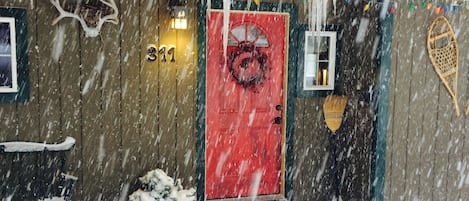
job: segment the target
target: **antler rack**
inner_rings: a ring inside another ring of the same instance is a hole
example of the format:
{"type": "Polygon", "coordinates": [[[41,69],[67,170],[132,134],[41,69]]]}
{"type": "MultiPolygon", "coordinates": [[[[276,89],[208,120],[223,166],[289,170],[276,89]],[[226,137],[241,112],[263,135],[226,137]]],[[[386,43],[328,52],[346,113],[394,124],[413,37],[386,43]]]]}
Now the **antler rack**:
{"type": "Polygon", "coordinates": [[[64,18],[68,17],[76,19],[79,21],[82,27],[85,32],[86,37],[94,37],[98,36],[102,27],[105,22],[109,22],[114,24],[118,24],[119,20],[118,19],[118,14],[119,14],[117,6],[114,0],[100,0],[101,3],[107,6],[113,10],[111,14],[102,16],[105,10],[99,9],[98,8],[92,9],[86,5],[78,5],[81,7],[78,9],[76,9],[75,13],[67,12],[69,11],[64,10],[60,4],[59,0],[49,0],[59,12],[59,16],[53,20],[52,25],[54,25],[64,18]],[[89,26],[86,20],[87,15],[82,14],[87,12],[94,9],[94,15],[98,17],[97,22],[89,23],[96,26],[89,26]],[[82,12],[82,9],[86,9],[86,12],[82,12]]]}

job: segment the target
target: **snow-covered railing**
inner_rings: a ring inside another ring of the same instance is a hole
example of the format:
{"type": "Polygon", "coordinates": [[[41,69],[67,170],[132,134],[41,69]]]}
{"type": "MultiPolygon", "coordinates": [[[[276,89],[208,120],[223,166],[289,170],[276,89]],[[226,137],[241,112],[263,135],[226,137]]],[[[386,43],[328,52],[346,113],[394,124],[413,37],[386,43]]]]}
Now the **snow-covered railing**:
{"type": "Polygon", "coordinates": [[[76,141],[73,137],[66,137],[65,141],[59,144],[48,144],[44,143],[28,142],[19,141],[7,142],[0,143],[0,151],[7,152],[30,152],[51,151],[69,151],[74,145],[76,141]]]}
{"type": "Polygon", "coordinates": [[[72,150],[77,141],[72,137],[66,137],[64,141],[58,144],[54,144],[20,141],[4,142],[0,142],[0,198],[8,200],[58,200],[54,199],[69,201],[73,190],[73,184],[79,179],[71,175],[65,174],[66,167],[67,153],[72,150]]]}

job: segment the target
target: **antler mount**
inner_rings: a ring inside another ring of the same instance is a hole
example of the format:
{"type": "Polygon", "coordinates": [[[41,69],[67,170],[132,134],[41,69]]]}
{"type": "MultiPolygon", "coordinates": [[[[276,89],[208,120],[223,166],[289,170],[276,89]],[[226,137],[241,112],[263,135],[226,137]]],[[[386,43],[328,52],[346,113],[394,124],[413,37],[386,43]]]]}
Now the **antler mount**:
{"type": "Polygon", "coordinates": [[[86,37],[94,37],[98,36],[102,27],[105,22],[109,22],[114,24],[118,24],[118,9],[116,3],[112,0],[101,0],[96,4],[84,4],[82,3],[78,5],[73,13],[65,10],[60,4],[59,0],[50,0],[50,1],[58,11],[60,15],[52,21],[52,25],[55,25],[59,21],[64,18],[69,17],[75,19],[79,21],[82,27],[85,32],[86,37]]]}

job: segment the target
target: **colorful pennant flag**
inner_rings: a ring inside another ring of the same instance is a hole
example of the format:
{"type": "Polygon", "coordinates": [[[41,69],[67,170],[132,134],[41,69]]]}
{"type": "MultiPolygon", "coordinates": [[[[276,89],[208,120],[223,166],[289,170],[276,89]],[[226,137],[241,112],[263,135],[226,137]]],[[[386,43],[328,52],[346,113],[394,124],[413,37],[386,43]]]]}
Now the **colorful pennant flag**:
{"type": "Polygon", "coordinates": [[[260,0],[255,0],[253,1],[257,4],[255,5],[258,5],[260,4],[260,0]]]}

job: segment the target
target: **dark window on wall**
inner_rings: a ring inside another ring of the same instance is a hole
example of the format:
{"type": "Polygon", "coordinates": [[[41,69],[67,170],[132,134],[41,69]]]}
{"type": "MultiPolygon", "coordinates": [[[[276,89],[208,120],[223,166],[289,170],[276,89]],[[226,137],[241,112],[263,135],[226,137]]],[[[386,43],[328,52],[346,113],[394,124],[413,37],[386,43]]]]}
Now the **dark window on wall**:
{"type": "Polygon", "coordinates": [[[15,73],[16,75],[16,65],[11,61],[14,59],[12,53],[12,45],[15,46],[15,44],[12,44],[11,37],[13,30],[9,28],[14,24],[14,18],[8,18],[0,17],[0,92],[4,93],[13,92],[17,92],[17,80],[12,79],[17,77],[12,75],[15,73]]]}
{"type": "Polygon", "coordinates": [[[18,8],[0,8],[0,102],[4,103],[21,102],[27,102],[29,98],[29,76],[27,50],[27,23],[26,10],[18,8]]]}

